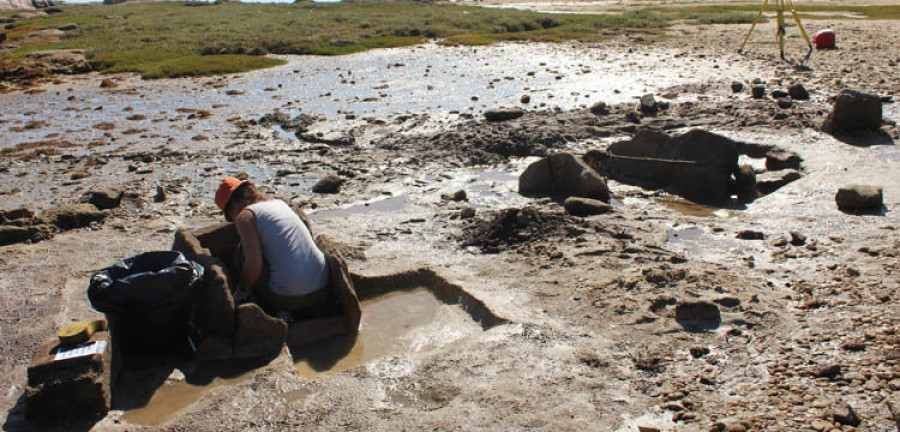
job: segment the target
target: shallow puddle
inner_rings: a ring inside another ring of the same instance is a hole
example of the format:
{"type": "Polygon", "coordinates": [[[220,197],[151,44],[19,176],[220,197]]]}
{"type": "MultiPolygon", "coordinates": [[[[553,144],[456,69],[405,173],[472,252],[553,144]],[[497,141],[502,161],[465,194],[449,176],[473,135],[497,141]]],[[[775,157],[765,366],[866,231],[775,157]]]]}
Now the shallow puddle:
{"type": "Polygon", "coordinates": [[[657,200],[657,202],[670,209],[687,216],[702,217],[727,216],[728,212],[726,210],[711,206],[694,203],[683,199],[673,198],[663,198],[657,200]]]}
{"type": "MultiPolygon", "coordinates": [[[[296,370],[301,377],[308,379],[344,371],[384,356],[407,353],[445,344],[464,336],[484,330],[482,326],[464,308],[441,300],[430,290],[424,287],[413,287],[394,285],[395,290],[368,298],[363,297],[361,304],[363,312],[360,330],[357,334],[341,336],[307,345],[293,350],[296,370]]],[[[211,379],[204,385],[193,385],[184,380],[168,380],[156,390],[144,406],[126,411],[121,419],[133,424],[148,426],[158,425],[170,419],[217,387],[239,383],[252,375],[252,371],[244,373],[211,379]]]]}
{"type": "Polygon", "coordinates": [[[423,287],[409,292],[396,292],[362,302],[363,314],[359,334],[341,336],[302,347],[293,352],[297,372],[303,377],[310,378],[343,371],[362,364],[367,361],[391,354],[414,329],[422,327],[435,320],[442,303],[429,291],[423,287]]]}

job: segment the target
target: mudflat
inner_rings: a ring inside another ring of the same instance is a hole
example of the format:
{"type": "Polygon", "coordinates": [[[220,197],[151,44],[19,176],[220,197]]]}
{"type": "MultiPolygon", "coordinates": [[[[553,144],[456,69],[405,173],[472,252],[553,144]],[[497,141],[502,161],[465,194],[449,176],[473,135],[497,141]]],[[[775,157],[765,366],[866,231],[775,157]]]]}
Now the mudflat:
{"type": "MultiPolygon", "coordinates": [[[[29,87],[11,83],[0,101],[0,211],[28,208],[33,215],[4,214],[4,221],[28,219],[46,230],[0,248],[1,412],[6,430],[130,430],[145,424],[161,430],[345,430],[456,429],[641,430],[896,430],[900,365],[898,289],[900,166],[898,21],[804,17],[807,32],[835,29],[839,50],[815,50],[806,69],[779,60],[771,20],[758,26],[743,56],[736,53],[750,24],[702,24],[674,21],[659,29],[608,29],[599,40],[562,42],[509,41],[487,46],[447,46],[436,42],[329,57],[268,54],[284,65],[234,74],[149,80],[131,73],[54,75],[29,87]],[[200,228],[222,220],[212,198],[221,176],[239,174],[308,211],[316,231],[339,242],[365,302],[360,336],[323,346],[321,363],[313,366],[310,355],[286,349],[268,360],[230,366],[189,363],[123,374],[113,392],[113,410],[101,419],[64,423],[24,419],[25,372],[37,346],[67,323],[99,317],[86,300],[91,273],[139,252],[170,249],[176,227],[200,228]],[[519,177],[533,161],[565,151],[593,166],[597,155],[652,128],[674,137],[697,128],[734,140],[759,189],[753,199],[701,205],[659,189],[607,179],[612,210],[592,216],[570,215],[560,200],[520,195],[519,177]],[[845,87],[879,95],[884,121],[876,132],[833,136],[821,130],[837,96],[845,87]],[[103,216],[69,225],[42,215],[50,209],[87,200],[106,203],[98,195],[118,197],[103,216]],[[835,193],[851,184],[881,187],[883,206],[865,213],[838,209],[835,193]],[[341,179],[327,194],[312,191],[327,175],[341,179]],[[512,120],[488,121],[484,113],[501,107],[512,120]],[[782,96],[798,83],[810,98],[782,96]],[[764,87],[762,98],[753,98],[752,87],[764,87]]],[[[799,59],[807,52],[797,29],[788,27],[788,58],[799,59]]]]}

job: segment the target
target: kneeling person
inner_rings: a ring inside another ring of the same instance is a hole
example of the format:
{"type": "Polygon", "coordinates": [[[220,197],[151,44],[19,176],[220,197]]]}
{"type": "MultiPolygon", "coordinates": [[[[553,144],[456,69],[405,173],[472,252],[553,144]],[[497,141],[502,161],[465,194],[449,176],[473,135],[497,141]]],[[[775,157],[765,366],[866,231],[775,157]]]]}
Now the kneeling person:
{"type": "Polygon", "coordinates": [[[228,176],[221,183],[216,193],[215,201],[227,220],[234,223],[240,238],[236,268],[240,273],[238,287],[242,292],[253,295],[261,307],[271,314],[282,312],[296,312],[313,310],[324,304],[328,296],[326,287],[329,275],[326,259],[323,253],[314,242],[308,228],[288,204],[281,200],[267,198],[252,183],[228,176]]]}

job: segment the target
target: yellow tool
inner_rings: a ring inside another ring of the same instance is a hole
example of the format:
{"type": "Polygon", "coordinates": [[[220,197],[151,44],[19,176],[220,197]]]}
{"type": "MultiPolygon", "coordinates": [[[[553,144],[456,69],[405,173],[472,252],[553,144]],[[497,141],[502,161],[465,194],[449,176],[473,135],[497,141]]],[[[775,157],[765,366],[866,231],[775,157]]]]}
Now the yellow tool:
{"type": "Polygon", "coordinates": [[[58,331],[58,335],[61,345],[76,345],[82,343],[87,342],[96,331],[106,331],[109,325],[105,319],[100,320],[84,322],[75,322],[68,325],[58,331]]]}
{"type": "MultiPolygon", "coordinates": [[[[800,20],[798,13],[796,12],[793,0],[774,0],[778,8],[776,12],[778,25],[776,37],[779,45],[781,59],[787,61],[785,57],[785,41],[784,41],[786,30],[784,15],[786,5],[789,5],[791,14],[799,29],[808,47],[808,51],[805,57],[800,63],[801,66],[810,58],[813,50],[813,46],[800,20]]],[[[759,20],[768,7],[769,0],[764,0],[762,7],[751,26],[740,47],[737,53],[743,53],[744,48],[757,24],[759,20]]]]}

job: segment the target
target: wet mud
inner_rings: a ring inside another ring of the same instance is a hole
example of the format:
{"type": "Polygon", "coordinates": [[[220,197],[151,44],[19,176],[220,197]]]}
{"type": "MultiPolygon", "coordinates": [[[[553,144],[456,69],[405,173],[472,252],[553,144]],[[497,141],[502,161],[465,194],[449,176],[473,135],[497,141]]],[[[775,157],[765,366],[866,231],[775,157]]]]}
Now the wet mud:
{"type": "Polygon", "coordinates": [[[673,27],[672,38],[641,42],[622,34],[600,44],[507,44],[496,47],[450,48],[431,45],[324,59],[292,56],[284,67],[227,77],[148,82],[116,75],[116,89],[99,88],[99,75],[74,76],[31,95],[17,90],[4,95],[0,127],[0,197],[3,210],[31,207],[37,216],[55,206],[74,202],[91,189],[116,186],[125,193],[103,222],[56,234],[51,240],[3,246],[0,313],[7,322],[1,347],[6,429],[35,429],[22,415],[21,393],[30,352],[61,323],[95,317],[83,295],[91,272],[141,251],[168,248],[176,226],[202,227],[222,218],[210,199],[221,176],[240,173],[310,213],[315,230],[339,241],[366,306],[360,334],[218,374],[195,378],[204,368],[137,378],[145,392],[89,427],[117,432],[162,419],[163,430],[404,429],[470,429],[635,430],[639,426],[668,430],[894,430],[888,403],[896,398],[897,384],[898,195],[898,78],[889,64],[898,54],[882,37],[896,38],[896,23],[812,20],[809,30],[832,26],[846,39],[841,50],[816,52],[808,71],[779,62],[768,35],[752,39],[748,56],[733,54],[747,26],[673,27]],[[778,172],[763,159],[774,148],[800,157],[799,176],[747,202],[732,201],[719,207],[699,205],[668,194],[608,180],[615,211],[591,217],[569,216],[559,202],[518,195],[518,175],[539,156],[564,150],[583,157],[630,138],[644,126],[676,133],[699,127],[736,140],[758,180],[778,172]],[[885,120],[879,133],[847,139],[820,132],[833,97],[845,86],[883,95],[885,120]],[[875,214],[848,214],[835,208],[835,191],[851,183],[873,184],[884,189],[884,208],[875,214]],[[782,109],[770,93],[801,82],[812,96],[782,109]],[[524,107],[521,118],[497,123],[484,119],[485,110],[524,107]],[[312,193],[313,184],[331,174],[344,180],[337,193],[312,193]],[[157,413],[140,420],[139,402],[153,401],[154,390],[161,396],[157,413]],[[853,429],[838,420],[846,402],[862,420],[853,429]],[[640,97],[652,93],[659,110],[643,112],[640,97]],[[765,98],[753,99],[749,86],[766,85],[765,98]]]}

